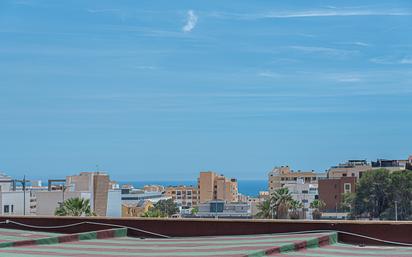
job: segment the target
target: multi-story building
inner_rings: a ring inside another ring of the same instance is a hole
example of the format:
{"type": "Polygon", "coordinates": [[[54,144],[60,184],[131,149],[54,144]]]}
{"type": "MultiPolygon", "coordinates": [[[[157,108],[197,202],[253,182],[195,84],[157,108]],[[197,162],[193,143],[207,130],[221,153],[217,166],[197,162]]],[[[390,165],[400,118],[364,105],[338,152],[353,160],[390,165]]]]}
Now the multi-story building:
{"type": "Polygon", "coordinates": [[[319,199],[325,202],[326,206],[326,211],[331,212],[337,212],[341,210],[341,206],[343,198],[343,194],[348,193],[354,193],[356,190],[356,182],[357,178],[354,176],[347,177],[333,178],[323,179],[319,180],[319,186],[318,190],[319,192],[319,199]]]}
{"type": "Polygon", "coordinates": [[[41,191],[36,191],[34,192],[36,199],[37,203],[36,210],[36,215],[47,216],[54,216],[55,211],[63,201],[72,198],[76,198],[91,199],[91,192],[82,192],[76,191],[76,192],[57,190],[49,191],[43,190],[41,191]]]}
{"type": "Polygon", "coordinates": [[[289,166],[283,166],[279,167],[275,167],[268,175],[269,185],[269,193],[272,194],[276,190],[283,187],[287,184],[295,184],[299,180],[303,181],[303,183],[316,184],[319,178],[326,177],[326,173],[317,173],[314,171],[299,171],[301,170],[295,171],[291,170],[289,166]]]}
{"type": "Polygon", "coordinates": [[[25,191],[17,190],[15,191],[0,191],[0,204],[1,208],[0,213],[2,215],[31,215],[35,214],[31,211],[31,205],[32,193],[29,191],[25,191]]]}
{"type": "Polygon", "coordinates": [[[408,159],[408,161],[405,168],[409,170],[412,170],[412,155],[410,155],[408,159]]]}
{"type": "Polygon", "coordinates": [[[176,204],[180,207],[190,207],[195,206],[199,204],[200,197],[198,188],[197,187],[189,186],[170,186],[165,188],[165,195],[171,197],[176,204]]]}
{"type": "Polygon", "coordinates": [[[343,163],[336,166],[332,166],[328,171],[328,178],[352,177],[356,177],[357,179],[361,178],[364,173],[372,170],[373,169],[371,164],[370,164],[365,160],[349,160],[345,163],[343,163]]]}
{"type": "Polygon", "coordinates": [[[78,175],[68,176],[66,178],[66,185],[69,189],[69,191],[86,192],[92,192],[90,202],[93,211],[99,216],[105,216],[107,211],[108,195],[110,181],[109,177],[107,173],[101,172],[82,172],[78,175]]]}
{"type": "Polygon", "coordinates": [[[304,181],[300,179],[299,179],[294,183],[289,183],[284,185],[283,187],[288,189],[293,199],[303,204],[303,209],[302,211],[303,217],[301,218],[312,219],[312,208],[311,210],[310,205],[314,200],[318,199],[318,183],[304,183],[304,181]]]}
{"type": "Polygon", "coordinates": [[[238,187],[237,180],[233,178],[229,179],[222,175],[219,175],[211,171],[201,172],[198,179],[199,201],[200,203],[204,203],[215,200],[222,200],[228,202],[238,202],[238,187]]]}
{"type": "Polygon", "coordinates": [[[120,189],[115,189],[118,187],[116,183],[111,183],[108,174],[101,172],[81,172],[79,175],[67,176],[65,180],[49,180],[48,191],[42,191],[40,190],[35,192],[37,203],[37,215],[53,215],[55,210],[59,205],[61,203],[70,198],[74,198],[78,197],[90,200],[90,205],[93,212],[99,216],[121,217],[121,198],[120,189]],[[58,181],[64,184],[57,186],[51,185],[51,181],[58,181]]]}
{"type": "Polygon", "coordinates": [[[390,171],[394,171],[405,170],[407,165],[409,162],[409,160],[397,160],[379,159],[375,160],[377,161],[372,161],[371,164],[372,168],[375,169],[383,168],[388,170],[390,171]]]}
{"type": "Polygon", "coordinates": [[[263,199],[265,200],[269,198],[270,198],[270,194],[269,191],[259,191],[258,197],[259,199],[263,199]]]}
{"type": "Polygon", "coordinates": [[[365,160],[348,160],[346,163],[340,164],[336,166],[332,166],[328,171],[328,178],[352,177],[356,177],[356,179],[360,179],[365,172],[369,172],[378,169],[382,168],[386,169],[390,171],[398,171],[407,169],[407,167],[411,162],[412,157],[410,157],[406,160],[398,160],[378,159],[369,163],[365,160]]]}
{"type": "Polygon", "coordinates": [[[161,192],[145,192],[145,191],[141,189],[127,188],[122,188],[121,191],[121,203],[124,204],[131,205],[135,205],[142,201],[142,200],[149,201],[153,203],[157,203],[158,201],[171,199],[171,197],[165,195],[161,192]]]}
{"type": "Polygon", "coordinates": [[[210,201],[206,203],[202,203],[198,205],[198,213],[195,215],[198,217],[211,218],[209,217],[222,218],[251,218],[252,216],[251,211],[251,207],[250,203],[230,203],[225,201],[216,200],[210,201]]]}
{"type": "Polygon", "coordinates": [[[149,192],[163,192],[165,191],[165,187],[161,185],[145,185],[143,188],[144,191],[149,192]]]}
{"type": "Polygon", "coordinates": [[[149,201],[145,200],[143,200],[133,204],[122,204],[122,212],[121,216],[124,217],[141,217],[145,212],[149,211],[150,208],[154,207],[153,203],[149,201]]]}

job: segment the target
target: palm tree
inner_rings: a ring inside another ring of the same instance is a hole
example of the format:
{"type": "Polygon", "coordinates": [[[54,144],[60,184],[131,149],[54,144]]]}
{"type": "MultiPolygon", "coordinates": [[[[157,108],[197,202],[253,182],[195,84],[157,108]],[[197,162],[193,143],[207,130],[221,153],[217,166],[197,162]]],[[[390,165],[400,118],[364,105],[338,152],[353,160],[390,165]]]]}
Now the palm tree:
{"type": "Polygon", "coordinates": [[[271,199],[272,205],[274,208],[276,212],[276,218],[279,219],[286,219],[288,216],[288,212],[290,205],[293,200],[291,194],[287,188],[280,188],[275,191],[272,195],[271,199]]]}
{"type": "Polygon", "coordinates": [[[268,199],[258,204],[257,209],[258,207],[259,211],[256,215],[257,218],[265,219],[269,219],[272,218],[272,212],[271,199],[268,199]]]}
{"type": "Polygon", "coordinates": [[[299,201],[295,200],[292,200],[290,204],[290,210],[289,215],[291,219],[299,219],[300,217],[298,209],[300,209],[304,207],[303,203],[299,201]]]}
{"type": "Polygon", "coordinates": [[[91,210],[90,204],[90,200],[89,199],[85,199],[78,197],[74,198],[72,198],[68,199],[62,203],[60,203],[60,205],[55,211],[55,215],[58,216],[95,216],[95,215],[91,210]]]}
{"type": "Polygon", "coordinates": [[[311,203],[310,204],[310,208],[315,209],[312,211],[312,215],[313,219],[320,219],[322,215],[322,212],[321,212],[326,206],[325,202],[321,200],[316,199],[311,203]]]}

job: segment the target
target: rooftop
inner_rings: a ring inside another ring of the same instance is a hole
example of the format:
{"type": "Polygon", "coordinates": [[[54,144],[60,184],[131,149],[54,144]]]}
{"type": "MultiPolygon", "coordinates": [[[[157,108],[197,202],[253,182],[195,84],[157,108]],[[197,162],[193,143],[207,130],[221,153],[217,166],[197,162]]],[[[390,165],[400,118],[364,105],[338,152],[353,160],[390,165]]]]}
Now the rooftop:
{"type": "MultiPolygon", "coordinates": [[[[343,256],[347,257],[356,256],[386,256],[390,257],[407,256],[412,256],[412,247],[404,247],[397,245],[383,246],[365,245],[342,243],[349,234],[331,230],[321,232],[293,231],[293,226],[288,226],[290,231],[286,232],[216,236],[191,236],[185,237],[167,236],[146,231],[132,227],[116,225],[116,228],[106,228],[116,219],[52,218],[30,218],[26,217],[14,219],[10,217],[10,220],[0,222],[0,256],[14,257],[47,256],[95,257],[100,256],[116,257],[145,256],[157,257],[164,256],[225,256],[230,257],[253,256],[276,256],[280,257],[291,256],[334,257],[343,256]],[[133,237],[134,230],[146,233],[146,237],[133,237]],[[50,221],[48,226],[32,225],[27,223],[40,224],[48,220],[50,221]],[[55,230],[66,233],[53,233],[49,230],[55,230]],[[14,221],[23,219],[26,223],[14,221]],[[99,227],[99,225],[105,224],[105,228],[99,227]]],[[[223,226],[223,230],[228,231],[227,223],[235,231],[247,223],[252,224],[266,223],[265,228],[270,223],[266,221],[256,222],[235,221],[221,222],[210,220],[203,220],[209,231],[217,234],[221,233],[211,224],[223,226]]],[[[163,228],[168,227],[170,222],[183,226],[187,225],[183,220],[137,219],[121,219],[126,224],[135,225],[136,221],[144,222],[156,231],[160,222],[163,228]]],[[[316,222],[288,222],[294,225],[309,224],[316,228],[316,222]]],[[[282,227],[282,222],[275,222],[278,227],[282,227]]],[[[357,226],[362,226],[367,223],[360,222],[357,226]]],[[[202,226],[197,221],[200,232],[202,226]]],[[[368,224],[375,225],[380,223],[373,222],[368,224]]],[[[180,232],[185,230],[182,226],[180,232]]],[[[349,228],[351,223],[346,223],[349,228]]],[[[405,225],[412,223],[401,223],[405,225]]]]}

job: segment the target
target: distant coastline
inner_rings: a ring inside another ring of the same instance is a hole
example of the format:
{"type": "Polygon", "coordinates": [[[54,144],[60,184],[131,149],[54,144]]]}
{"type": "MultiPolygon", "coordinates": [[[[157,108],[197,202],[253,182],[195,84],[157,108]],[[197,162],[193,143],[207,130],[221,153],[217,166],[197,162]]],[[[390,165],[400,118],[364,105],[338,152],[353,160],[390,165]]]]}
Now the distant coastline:
{"type": "MultiPolygon", "coordinates": [[[[267,180],[238,180],[239,192],[244,195],[253,196],[257,196],[260,191],[267,191],[267,180]]],[[[122,185],[125,184],[130,184],[137,188],[141,188],[145,185],[154,185],[173,186],[184,185],[191,186],[189,185],[196,186],[198,181],[186,180],[188,181],[181,180],[171,181],[149,180],[147,181],[118,181],[118,183],[122,185]]]]}

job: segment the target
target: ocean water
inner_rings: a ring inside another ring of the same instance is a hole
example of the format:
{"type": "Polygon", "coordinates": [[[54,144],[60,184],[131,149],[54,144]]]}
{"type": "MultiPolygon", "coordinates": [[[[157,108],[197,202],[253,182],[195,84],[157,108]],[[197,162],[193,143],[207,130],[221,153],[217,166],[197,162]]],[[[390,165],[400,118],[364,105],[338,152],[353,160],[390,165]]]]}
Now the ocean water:
{"type": "MultiPolygon", "coordinates": [[[[268,184],[267,180],[238,180],[238,186],[239,192],[245,195],[252,196],[257,196],[260,191],[268,191],[268,184]]],[[[145,185],[151,185],[174,186],[184,185],[189,186],[197,186],[197,181],[158,181],[155,180],[151,181],[119,181],[119,184],[123,185],[124,184],[130,184],[137,188],[141,188],[145,185]]]]}

